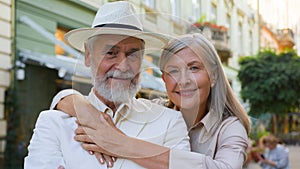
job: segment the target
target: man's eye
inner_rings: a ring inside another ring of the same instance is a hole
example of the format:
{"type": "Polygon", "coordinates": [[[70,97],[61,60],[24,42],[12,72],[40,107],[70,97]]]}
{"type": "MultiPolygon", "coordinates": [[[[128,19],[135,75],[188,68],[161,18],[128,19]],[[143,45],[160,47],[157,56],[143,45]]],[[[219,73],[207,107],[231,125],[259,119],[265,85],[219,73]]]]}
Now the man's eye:
{"type": "Polygon", "coordinates": [[[170,70],[166,72],[169,74],[175,74],[179,72],[178,70],[174,69],[175,70],[170,70]]]}
{"type": "Polygon", "coordinates": [[[137,52],[136,52],[129,54],[127,57],[128,59],[134,61],[134,60],[138,60],[140,58],[140,54],[137,52]]]}
{"type": "Polygon", "coordinates": [[[112,55],[116,55],[118,53],[113,51],[109,51],[105,54],[112,55]]]}
{"type": "Polygon", "coordinates": [[[112,58],[117,56],[118,54],[118,52],[114,51],[108,51],[107,53],[106,51],[106,56],[107,54],[109,58],[112,58]]]}

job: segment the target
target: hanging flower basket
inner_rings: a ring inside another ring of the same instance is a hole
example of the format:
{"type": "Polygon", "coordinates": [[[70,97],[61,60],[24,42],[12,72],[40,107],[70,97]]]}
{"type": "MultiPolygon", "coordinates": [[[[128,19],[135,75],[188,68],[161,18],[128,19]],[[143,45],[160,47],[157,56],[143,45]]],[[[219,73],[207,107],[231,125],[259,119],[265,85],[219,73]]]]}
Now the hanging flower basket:
{"type": "Polygon", "coordinates": [[[202,31],[204,27],[210,27],[212,29],[218,30],[223,32],[227,32],[227,28],[224,26],[215,24],[210,22],[206,22],[200,23],[201,22],[197,22],[195,23],[191,26],[201,29],[202,31]]]}

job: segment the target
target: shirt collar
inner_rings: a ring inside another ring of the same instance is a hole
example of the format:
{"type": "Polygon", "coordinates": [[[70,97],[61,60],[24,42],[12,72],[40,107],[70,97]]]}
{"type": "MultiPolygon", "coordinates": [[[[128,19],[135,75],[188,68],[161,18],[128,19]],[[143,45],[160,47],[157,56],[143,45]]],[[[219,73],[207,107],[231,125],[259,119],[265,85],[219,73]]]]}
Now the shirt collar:
{"type": "Polygon", "coordinates": [[[116,113],[115,111],[115,115],[112,114],[114,114],[112,110],[112,109],[107,106],[100,100],[99,99],[95,94],[93,88],[92,88],[87,98],[90,103],[98,110],[107,114],[112,118],[115,123],[115,124],[119,122],[123,119],[127,117],[130,112],[129,110],[131,109],[132,104],[132,100],[130,99],[128,103],[123,103],[118,107],[116,113]]]}
{"type": "Polygon", "coordinates": [[[215,125],[219,125],[216,123],[218,122],[218,118],[215,114],[212,108],[203,118],[201,121],[194,125],[194,126],[190,129],[195,128],[202,126],[204,127],[207,133],[211,133],[210,132],[215,125]]]}

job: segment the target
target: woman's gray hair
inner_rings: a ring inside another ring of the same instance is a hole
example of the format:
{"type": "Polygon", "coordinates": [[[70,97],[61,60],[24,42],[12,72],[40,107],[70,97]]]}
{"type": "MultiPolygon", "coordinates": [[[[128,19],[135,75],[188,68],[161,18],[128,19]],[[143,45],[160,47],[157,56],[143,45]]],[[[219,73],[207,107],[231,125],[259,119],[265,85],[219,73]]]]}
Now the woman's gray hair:
{"type": "Polygon", "coordinates": [[[212,132],[216,129],[223,119],[224,113],[228,112],[238,117],[241,122],[245,127],[249,134],[250,128],[250,121],[248,116],[245,110],[240,103],[231,88],[223,69],[222,64],[216,50],[211,42],[201,34],[196,33],[194,34],[189,34],[180,36],[169,41],[169,42],[164,48],[160,60],[159,66],[162,72],[164,69],[164,67],[170,58],[176,53],[185,48],[189,48],[200,58],[204,65],[206,70],[208,73],[211,85],[211,90],[207,109],[211,112],[215,113],[218,118],[218,124],[214,126],[212,132]]]}

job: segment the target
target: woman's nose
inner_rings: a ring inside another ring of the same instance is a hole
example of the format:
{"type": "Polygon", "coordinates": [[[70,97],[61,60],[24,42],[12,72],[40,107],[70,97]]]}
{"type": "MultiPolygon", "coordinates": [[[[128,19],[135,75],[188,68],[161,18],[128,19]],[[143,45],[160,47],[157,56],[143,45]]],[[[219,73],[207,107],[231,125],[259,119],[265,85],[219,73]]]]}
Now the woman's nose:
{"type": "Polygon", "coordinates": [[[179,76],[178,81],[179,86],[183,86],[187,85],[191,83],[191,79],[190,74],[186,71],[184,70],[183,72],[182,70],[179,76]]]}

